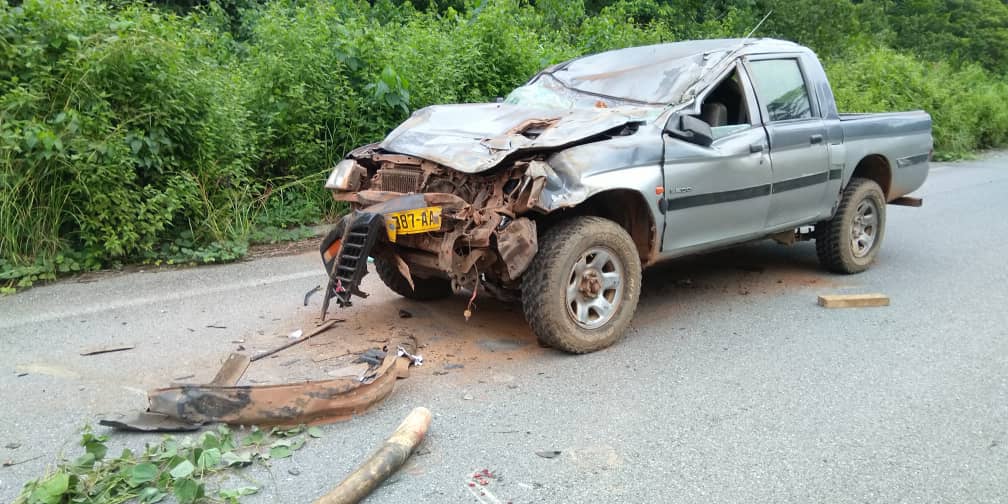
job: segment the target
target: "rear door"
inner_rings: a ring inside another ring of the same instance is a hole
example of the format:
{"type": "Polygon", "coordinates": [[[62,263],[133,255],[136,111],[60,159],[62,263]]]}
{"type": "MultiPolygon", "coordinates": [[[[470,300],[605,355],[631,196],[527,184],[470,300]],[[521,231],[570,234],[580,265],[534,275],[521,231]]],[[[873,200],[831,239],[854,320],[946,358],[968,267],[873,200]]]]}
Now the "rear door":
{"type": "Polygon", "coordinates": [[[826,193],[829,176],[829,155],[827,131],[816,97],[812,95],[802,62],[803,54],[754,56],[749,58],[746,65],[755,89],[762,117],[769,139],[772,168],[772,181],[770,203],[766,224],[767,230],[807,222],[819,215],[826,193]]]}

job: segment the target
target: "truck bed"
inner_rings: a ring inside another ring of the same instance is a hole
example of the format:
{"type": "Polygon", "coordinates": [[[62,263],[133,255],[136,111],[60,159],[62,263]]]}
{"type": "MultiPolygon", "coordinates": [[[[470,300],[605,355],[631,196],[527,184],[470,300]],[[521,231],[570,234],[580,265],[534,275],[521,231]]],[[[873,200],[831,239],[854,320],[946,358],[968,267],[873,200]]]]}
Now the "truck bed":
{"type": "Polygon", "coordinates": [[[927,176],[930,157],[933,145],[931,133],[931,116],[925,112],[919,110],[906,112],[866,113],[849,113],[839,114],[840,125],[843,130],[844,146],[844,184],[849,178],[860,161],[870,157],[882,157],[892,173],[892,182],[886,194],[887,200],[891,201],[915,190],[923,184],[927,176]]]}

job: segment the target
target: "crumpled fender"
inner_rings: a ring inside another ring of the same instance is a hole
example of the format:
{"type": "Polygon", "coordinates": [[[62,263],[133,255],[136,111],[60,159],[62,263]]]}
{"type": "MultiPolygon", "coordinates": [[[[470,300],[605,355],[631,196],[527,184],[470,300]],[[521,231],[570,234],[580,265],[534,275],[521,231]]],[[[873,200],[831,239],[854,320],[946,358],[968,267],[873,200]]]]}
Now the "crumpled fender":
{"type": "Polygon", "coordinates": [[[576,206],[597,194],[614,189],[626,189],[640,193],[649,203],[657,215],[658,209],[658,197],[655,193],[655,188],[663,186],[661,142],[641,142],[641,136],[653,135],[660,138],[660,131],[649,126],[632,135],[571,147],[550,155],[545,162],[531,161],[527,174],[533,182],[537,179],[543,179],[541,190],[532,194],[534,201],[529,207],[545,213],[576,206]]]}

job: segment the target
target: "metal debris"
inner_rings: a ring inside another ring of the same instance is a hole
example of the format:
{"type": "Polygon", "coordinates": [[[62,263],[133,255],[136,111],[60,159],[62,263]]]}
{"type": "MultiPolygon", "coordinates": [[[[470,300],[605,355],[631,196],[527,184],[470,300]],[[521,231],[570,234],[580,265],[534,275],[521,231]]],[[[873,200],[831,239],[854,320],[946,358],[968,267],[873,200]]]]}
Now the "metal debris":
{"type": "Polygon", "coordinates": [[[131,350],[136,347],[132,345],[124,345],[122,346],[114,346],[97,348],[93,349],[89,349],[81,351],[79,355],[84,356],[89,356],[131,350]]]}
{"type": "Polygon", "coordinates": [[[304,297],[304,306],[307,307],[309,303],[309,301],[312,296],[313,295],[318,292],[322,289],[321,285],[316,285],[316,286],[307,292],[306,293],[304,297]]]}
{"type": "Polygon", "coordinates": [[[411,364],[418,367],[423,365],[423,357],[420,355],[415,355],[410,353],[401,346],[397,346],[397,355],[401,357],[405,356],[410,359],[411,364]]]}
{"type": "Polygon", "coordinates": [[[149,392],[149,412],[157,413],[190,423],[220,422],[241,425],[291,425],[342,420],[363,412],[373,405],[385,399],[392,391],[397,378],[408,375],[409,358],[389,353],[378,367],[363,381],[352,378],[257,386],[220,386],[208,385],[168,387],[149,392]]]}
{"type": "Polygon", "coordinates": [[[101,419],[99,422],[100,425],[123,431],[132,432],[187,432],[199,430],[203,424],[184,421],[171,417],[167,415],[147,412],[142,412],[132,418],[125,420],[101,419]]]}
{"type": "Polygon", "coordinates": [[[271,350],[259,353],[251,358],[251,361],[254,362],[263,358],[274,354],[303,342],[331,328],[337,323],[345,321],[345,319],[330,319],[302,337],[291,341],[271,350]]]}
{"type": "Polygon", "coordinates": [[[386,355],[386,351],[381,349],[376,348],[372,348],[365,351],[361,354],[353,362],[363,362],[371,364],[378,364],[384,359],[386,355]]]}

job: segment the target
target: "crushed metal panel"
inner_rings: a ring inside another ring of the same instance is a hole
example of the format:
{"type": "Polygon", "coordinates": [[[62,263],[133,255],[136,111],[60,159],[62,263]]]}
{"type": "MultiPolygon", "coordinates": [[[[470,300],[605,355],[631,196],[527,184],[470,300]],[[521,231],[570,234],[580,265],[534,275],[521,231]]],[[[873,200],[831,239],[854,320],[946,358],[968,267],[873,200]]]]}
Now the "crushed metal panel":
{"type": "Polygon", "coordinates": [[[354,379],[338,379],[286,384],[255,386],[216,386],[210,385],[180,386],[159,389],[149,392],[149,412],[164,415],[190,423],[220,422],[237,425],[293,425],[343,420],[361,413],[387,397],[393,390],[396,379],[405,373],[404,368],[408,367],[410,360],[390,352],[367,384],[354,379]]]}
{"type": "Polygon", "coordinates": [[[609,109],[547,109],[507,104],[458,104],[430,106],[420,110],[390,133],[380,145],[386,151],[414,156],[438,163],[464,173],[478,173],[491,169],[513,153],[524,150],[562,147],[616,128],[639,119],[626,113],[609,109]],[[522,126],[550,124],[536,132],[533,139],[522,126]]]}
{"type": "Polygon", "coordinates": [[[199,430],[204,425],[201,423],[194,423],[188,422],[162,414],[143,412],[132,418],[122,420],[108,419],[101,419],[99,422],[100,425],[128,432],[144,432],[148,433],[157,432],[189,432],[199,430]]]}
{"type": "Polygon", "coordinates": [[[536,227],[535,222],[527,218],[519,218],[508,223],[502,230],[498,231],[498,248],[500,255],[506,266],[510,279],[517,279],[526,269],[538,251],[536,227]]]}

